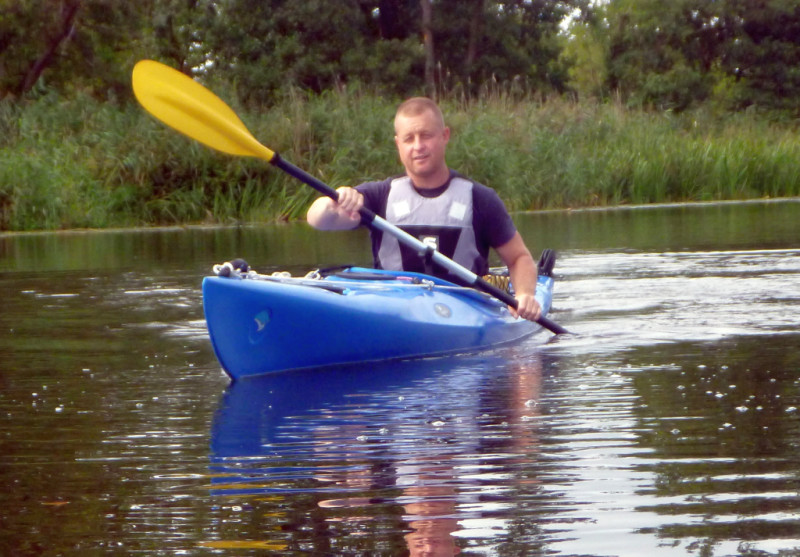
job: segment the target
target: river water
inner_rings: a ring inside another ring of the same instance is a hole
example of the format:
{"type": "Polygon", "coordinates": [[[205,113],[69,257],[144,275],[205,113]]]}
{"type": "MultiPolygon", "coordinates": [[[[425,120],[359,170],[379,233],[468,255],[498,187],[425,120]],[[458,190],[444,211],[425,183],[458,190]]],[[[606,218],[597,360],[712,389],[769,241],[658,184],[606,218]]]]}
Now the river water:
{"type": "MultiPolygon", "coordinates": [[[[259,271],[288,270],[295,273],[335,263],[369,264],[365,232],[319,234],[302,225],[0,235],[0,555],[515,555],[647,556],[800,555],[800,201],[786,201],[543,213],[517,215],[518,226],[537,255],[546,246],[558,250],[553,319],[575,333],[542,343],[542,337],[481,354],[284,374],[229,384],[212,354],[202,315],[200,281],[215,263],[243,256],[259,271]]],[[[308,315],[308,327],[325,327],[308,315]]]]}

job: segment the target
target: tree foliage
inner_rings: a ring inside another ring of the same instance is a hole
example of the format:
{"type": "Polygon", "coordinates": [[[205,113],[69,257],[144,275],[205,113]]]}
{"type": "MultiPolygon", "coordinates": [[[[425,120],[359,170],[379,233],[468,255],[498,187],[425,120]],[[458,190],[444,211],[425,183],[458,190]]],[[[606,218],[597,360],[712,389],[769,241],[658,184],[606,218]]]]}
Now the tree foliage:
{"type": "Polygon", "coordinates": [[[436,43],[442,45],[437,50],[437,60],[445,75],[440,77],[444,85],[460,84],[467,87],[468,92],[473,93],[483,84],[492,81],[508,82],[523,81],[525,90],[547,92],[564,92],[566,69],[560,66],[559,57],[561,45],[559,37],[560,25],[577,3],[552,0],[507,0],[498,2],[450,0],[442,0],[436,3],[434,24],[436,43]]]}
{"type": "Polygon", "coordinates": [[[613,91],[632,104],[680,110],[708,100],[727,107],[742,108],[753,105],[799,111],[800,103],[800,5],[790,0],[672,0],[668,3],[657,0],[612,0],[600,9],[601,25],[595,24],[592,30],[600,33],[600,43],[606,47],[606,91],[613,91]]]}
{"type": "Polygon", "coordinates": [[[276,91],[295,87],[316,92],[341,86],[350,82],[363,82],[391,88],[395,84],[401,84],[415,73],[411,70],[418,58],[417,43],[402,33],[395,22],[387,22],[375,12],[379,7],[355,0],[309,0],[302,2],[284,0],[256,3],[245,0],[228,0],[215,3],[215,12],[204,28],[204,46],[213,69],[235,83],[243,100],[267,101],[276,91]]]}
{"type": "Polygon", "coordinates": [[[723,59],[724,68],[737,85],[731,99],[739,107],[752,105],[773,106],[797,111],[800,97],[800,5],[794,0],[731,0],[735,30],[732,35],[737,39],[731,46],[729,55],[723,59]]]}
{"type": "Polygon", "coordinates": [[[109,0],[0,0],[0,98],[17,98],[50,89],[66,94],[88,93],[100,99],[129,99],[130,70],[137,59],[156,58],[204,79],[231,84],[240,102],[270,104],[289,91],[319,92],[357,86],[394,97],[415,94],[475,96],[493,86],[541,97],[568,92],[601,97],[616,95],[630,105],[677,110],[708,102],[727,108],[767,107],[800,113],[800,5],[794,0],[637,0],[365,0],[146,0],[133,2],[109,0]]]}
{"type": "Polygon", "coordinates": [[[190,50],[197,33],[193,27],[197,20],[194,16],[197,6],[196,0],[142,0],[135,2],[119,2],[115,0],[0,0],[0,97],[25,95],[38,87],[54,89],[65,93],[88,92],[100,97],[130,98],[129,75],[134,61],[147,56],[161,59],[188,70],[190,50]]]}
{"type": "Polygon", "coordinates": [[[564,90],[564,70],[558,67],[558,27],[575,2],[570,0],[310,0],[299,2],[287,0],[147,0],[121,3],[113,0],[31,0],[24,4],[11,0],[1,0],[4,4],[0,24],[0,94],[17,96],[29,92],[37,82],[59,90],[87,88],[96,95],[123,94],[131,65],[139,57],[159,58],[186,72],[204,73],[234,83],[242,101],[268,102],[276,93],[293,87],[316,92],[358,83],[392,95],[420,94],[425,87],[426,53],[431,71],[428,77],[435,88],[462,86],[468,91],[484,81],[523,79],[530,89],[564,90]],[[422,9],[426,3],[431,9],[429,45],[424,47],[422,9]]]}

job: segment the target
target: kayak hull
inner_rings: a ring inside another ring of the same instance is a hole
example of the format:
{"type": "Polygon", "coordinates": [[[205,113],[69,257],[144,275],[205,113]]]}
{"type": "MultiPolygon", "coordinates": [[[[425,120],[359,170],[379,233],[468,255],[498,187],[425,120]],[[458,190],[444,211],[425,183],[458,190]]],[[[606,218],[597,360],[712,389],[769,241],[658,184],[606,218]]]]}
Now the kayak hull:
{"type": "MultiPolygon", "coordinates": [[[[351,279],[346,272],[322,280],[225,277],[206,277],[203,282],[203,307],[213,348],[225,372],[234,379],[288,370],[475,351],[518,340],[543,329],[538,324],[512,317],[505,305],[472,289],[459,287],[438,279],[413,273],[396,273],[366,269],[351,269],[351,279]]],[[[539,279],[537,297],[545,313],[550,308],[553,278],[544,276],[539,279]]]]}

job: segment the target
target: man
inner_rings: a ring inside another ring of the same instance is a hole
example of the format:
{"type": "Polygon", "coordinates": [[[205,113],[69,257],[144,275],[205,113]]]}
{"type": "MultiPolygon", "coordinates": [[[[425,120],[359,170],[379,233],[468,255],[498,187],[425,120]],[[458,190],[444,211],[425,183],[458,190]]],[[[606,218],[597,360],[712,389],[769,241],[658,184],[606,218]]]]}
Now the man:
{"type": "MultiPolygon", "coordinates": [[[[308,210],[307,221],[319,230],[342,230],[355,228],[361,224],[359,209],[364,206],[480,276],[488,272],[488,248],[494,248],[508,269],[518,303],[518,309],[510,308],[513,315],[532,320],[540,318],[541,309],[534,296],[537,279],[537,266],[501,200],[492,189],[467,179],[448,168],[444,154],[451,135],[439,108],[430,98],[414,97],[399,105],[394,121],[396,146],[406,174],[397,178],[337,189],[338,202],[326,197],[318,198],[308,210]]],[[[372,230],[373,254],[376,268],[424,272],[424,259],[391,236],[372,230]]]]}

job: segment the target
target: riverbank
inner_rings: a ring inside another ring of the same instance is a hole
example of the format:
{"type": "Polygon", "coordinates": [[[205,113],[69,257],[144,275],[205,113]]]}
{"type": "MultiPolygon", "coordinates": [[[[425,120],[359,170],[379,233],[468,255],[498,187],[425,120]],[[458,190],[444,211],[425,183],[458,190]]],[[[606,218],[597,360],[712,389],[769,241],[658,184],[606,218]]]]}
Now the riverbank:
{"type": "MultiPolygon", "coordinates": [[[[774,122],[753,113],[717,115],[703,110],[683,114],[643,112],[612,104],[520,101],[497,95],[467,105],[450,99],[441,103],[454,135],[447,155],[450,166],[496,189],[512,211],[598,207],[683,202],[756,199],[800,196],[800,145],[795,124],[774,122]]],[[[231,157],[213,152],[156,122],[137,106],[116,106],[87,98],[67,99],[49,96],[22,104],[0,102],[0,230],[11,231],[270,222],[301,218],[316,192],[261,161],[231,157]]],[[[257,139],[335,188],[400,172],[392,138],[393,100],[350,92],[312,96],[289,95],[275,106],[263,109],[233,106],[257,139]]]]}
{"type": "MultiPolygon", "coordinates": [[[[26,236],[30,237],[55,235],[60,236],[78,236],[96,234],[148,234],[170,232],[188,232],[209,230],[222,231],[230,229],[247,230],[256,230],[267,225],[289,226],[303,223],[301,219],[291,221],[281,220],[269,222],[242,222],[221,224],[207,223],[192,223],[168,225],[152,225],[94,228],[46,229],[7,231],[0,230],[0,238],[8,238],[26,236]]],[[[675,208],[700,209],[716,206],[722,207],[734,205],[768,205],[784,203],[800,204],[800,196],[794,197],[763,198],[735,200],[653,203],[636,205],[616,205],[575,208],[542,209],[516,212],[511,214],[522,215],[528,214],[549,215],[563,215],[591,213],[614,213],[622,211],[645,210],[656,211],[675,208]]]]}

